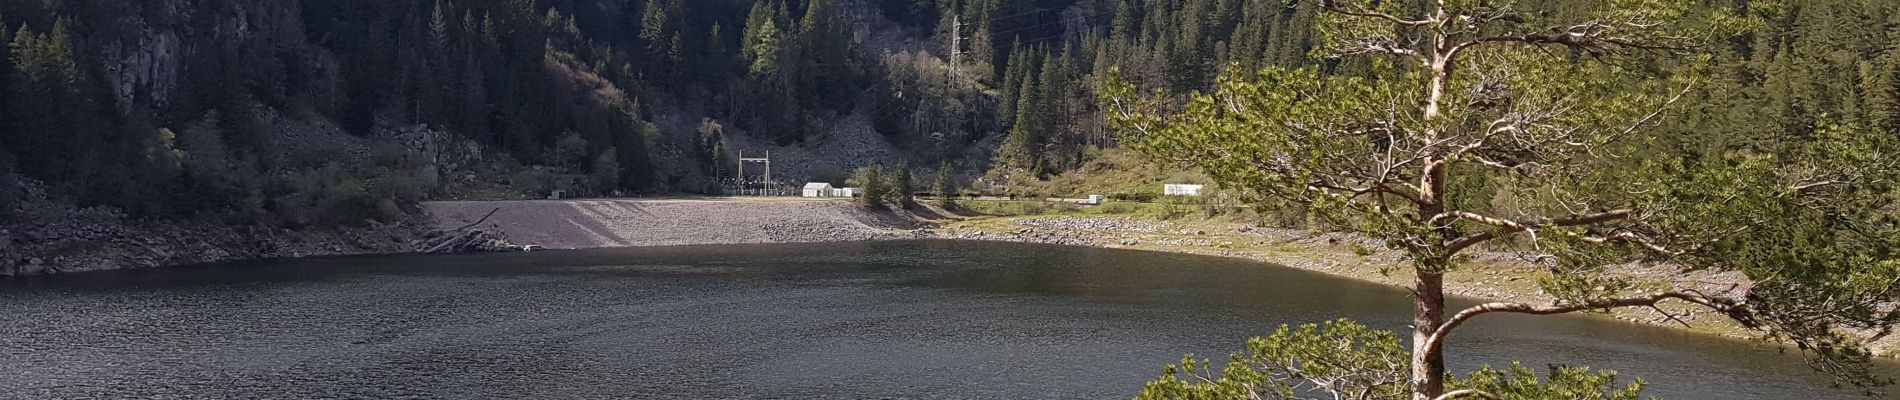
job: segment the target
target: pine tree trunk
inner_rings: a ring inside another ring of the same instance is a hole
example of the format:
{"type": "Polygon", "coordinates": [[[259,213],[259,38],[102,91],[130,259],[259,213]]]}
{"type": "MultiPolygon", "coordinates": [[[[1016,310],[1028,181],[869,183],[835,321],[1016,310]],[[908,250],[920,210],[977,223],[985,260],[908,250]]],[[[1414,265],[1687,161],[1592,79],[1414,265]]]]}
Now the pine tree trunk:
{"type": "Polygon", "coordinates": [[[1444,379],[1446,371],[1442,352],[1426,347],[1430,339],[1444,322],[1444,313],[1443,274],[1436,269],[1421,268],[1416,272],[1413,284],[1415,295],[1412,347],[1412,391],[1414,400],[1433,400],[1444,393],[1444,379]]]}
{"type": "MultiPolygon", "coordinates": [[[[1450,263],[1449,254],[1441,251],[1423,252],[1414,250],[1413,255],[1418,256],[1413,287],[1415,299],[1413,329],[1412,392],[1414,400],[1434,400],[1444,393],[1444,379],[1446,372],[1442,352],[1430,346],[1431,338],[1444,323],[1444,308],[1443,275],[1450,263]]],[[[1431,74],[1422,116],[1428,125],[1439,123],[1442,118],[1441,104],[1444,100],[1445,90],[1451,78],[1449,63],[1453,55],[1446,36],[1441,33],[1432,38],[1433,48],[1428,66],[1431,74]]],[[[1423,200],[1418,213],[1421,223],[1427,223],[1446,211],[1446,187],[1448,162],[1442,154],[1427,149],[1420,185],[1420,196],[1423,200]]],[[[1438,126],[1429,126],[1425,133],[1425,143],[1437,143],[1443,133],[1438,126]]],[[[1441,0],[1436,3],[1433,19],[1437,21],[1447,21],[1445,3],[1441,0]]],[[[1443,238],[1457,237],[1448,231],[1450,227],[1438,227],[1443,238]]]]}

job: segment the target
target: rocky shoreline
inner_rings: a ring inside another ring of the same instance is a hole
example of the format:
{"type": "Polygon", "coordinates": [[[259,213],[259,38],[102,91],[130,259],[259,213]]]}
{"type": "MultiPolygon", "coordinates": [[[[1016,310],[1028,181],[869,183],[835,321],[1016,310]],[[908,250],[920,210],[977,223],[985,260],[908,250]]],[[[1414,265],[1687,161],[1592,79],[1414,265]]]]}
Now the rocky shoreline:
{"type": "MultiPolygon", "coordinates": [[[[1403,257],[1374,240],[1341,233],[1316,233],[1291,229],[1263,228],[1244,224],[1203,221],[1163,222],[1123,216],[1062,216],[982,219],[950,223],[924,231],[930,238],[1014,242],[1144,250],[1246,259],[1399,287],[1409,284],[1408,274],[1393,272],[1403,266],[1403,257]]],[[[1539,268],[1513,253],[1476,253],[1470,267],[1453,271],[1444,288],[1449,294],[1475,299],[1543,303],[1555,301],[1537,287],[1534,278],[1539,268]]],[[[1654,265],[1629,265],[1611,271],[1622,275],[1656,277],[1710,292],[1746,287],[1746,279],[1739,275],[1707,272],[1685,273],[1654,265]]],[[[1612,315],[1614,319],[1649,325],[1678,326],[1677,318],[1693,322],[1703,320],[1707,313],[1692,308],[1674,311],[1676,319],[1643,310],[1628,310],[1612,315]]],[[[1707,321],[1720,326],[1728,322],[1711,316],[1707,321]]],[[[1727,336],[1740,336],[1726,329],[1711,332],[1727,336]]]]}
{"type": "MultiPolygon", "coordinates": [[[[1298,269],[1324,272],[1363,279],[1364,277],[1339,271],[1342,264],[1395,263],[1402,261],[1396,253],[1382,252],[1361,256],[1350,254],[1347,248],[1355,246],[1376,250],[1380,245],[1371,240],[1337,233],[1312,234],[1304,231],[1289,229],[1261,228],[1241,225],[1216,227],[1180,227],[1170,224],[1127,217],[1029,217],[1009,220],[1022,227],[999,232],[994,229],[976,228],[954,224],[927,231],[929,237],[962,240],[994,241],[1146,250],[1250,259],[1298,269]],[[1284,245],[1334,248],[1326,252],[1313,252],[1296,256],[1258,253],[1239,249],[1244,246],[1265,246],[1284,245]]],[[[1494,290],[1453,290],[1462,296],[1481,297],[1498,294],[1494,290]]]]}
{"type": "MultiPolygon", "coordinates": [[[[320,230],[291,230],[227,225],[212,221],[157,223],[132,222],[107,211],[79,210],[50,223],[0,226],[0,276],[27,276],[277,258],[429,252],[463,252],[723,244],[836,242],[917,239],[975,240],[1143,250],[1240,258],[1394,286],[1408,284],[1403,273],[1390,273],[1404,262],[1401,256],[1364,237],[1208,221],[1159,221],[1126,216],[1062,216],[945,218],[940,210],[870,211],[842,201],[724,199],[618,200],[433,202],[423,204],[429,221],[383,224],[371,222],[362,227],[320,230]]],[[[1447,281],[1447,293],[1470,298],[1540,303],[1553,300],[1535,286],[1536,267],[1508,253],[1478,253],[1471,267],[1454,271],[1447,281]]],[[[1614,273],[1688,282],[1703,290],[1730,290],[1747,285],[1744,277],[1704,273],[1688,274],[1656,266],[1629,266],[1614,273]]],[[[1615,319],[1651,325],[1672,325],[1678,322],[1641,309],[1612,315],[1615,319]]],[[[1674,310],[1684,321],[1724,324],[1688,310],[1674,310]]],[[[1740,331],[1715,328],[1708,333],[1740,337],[1740,331]]]]}
{"type": "Polygon", "coordinates": [[[116,209],[104,207],[79,207],[50,199],[41,183],[21,180],[12,209],[5,210],[8,222],[0,225],[0,277],[33,276],[263,259],[407,252],[410,245],[427,229],[415,219],[391,222],[365,221],[355,227],[288,229],[255,223],[237,224],[213,217],[162,221],[131,218],[116,209]]]}
{"type": "MultiPolygon", "coordinates": [[[[761,243],[803,243],[936,238],[1136,249],[1242,258],[1390,284],[1402,284],[1376,270],[1402,262],[1399,256],[1370,240],[1349,235],[1254,227],[1240,224],[1170,223],[1120,216],[1064,216],[946,220],[933,209],[907,212],[864,210],[847,202],[733,199],[604,200],[425,202],[429,222],[369,223],[364,227],[314,230],[293,230],[227,225],[212,221],[157,223],[129,222],[114,213],[90,209],[67,211],[58,222],[0,227],[0,276],[24,276],[275,258],[426,252],[452,252],[761,243]]],[[[1492,271],[1492,276],[1447,288],[1455,294],[1479,298],[1531,300],[1522,288],[1504,287],[1521,279],[1492,271]]],[[[1504,259],[1506,255],[1482,254],[1479,259],[1504,259]]]]}
{"type": "MultiPolygon", "coordinates": [[[[1011,242],[1127,249],[1238,258],[1405,288],[1410,276],[1394,268],[1403,262],[1401,255],[1372,240],[1339,233],[1313,233],[1299,230],[1254,227],[1244,224],[1203,221],[1164,222],[1125,216],[986,217],[946,223],[917,231],[925,238],[1011,242]]],[[[1510,301],[1537,304],[1555,301],[1538,287],[1535,277],[1540,268],[1514,253],[1483,252],[1474,254],[1470,266],[1452,272],[1446,281],[1447,294],[1484,301],[1510,301]]],[[[1666,304],[1670,317],[1649,309],[1622,309],[1602,317],[1630,323],[1673,328],[1750,341],[1758,337],[1723,316],[1692,305],[1666,304]]],[[[1747,289],[1750,283],[1738,272],[1684,271],[1664,265],[1623,265],[1611,267],[1611,274],[1659,281],[1712,293],[1747,289]]],[[[1868,345],[1878,357],[1900,357],[1900,337],[1876,337],[1868,345]]]]}
{"type": "MultiPolygon", "coordinates": [[[[949,239],[995,241],[1112,248],[1125,248],[1253,259],[1305,270],[1332,271],[1335,265],[1327,260],[1298,257],[1276,257],[1260,254],[1252,254],[1235,248],[1242,246],[1283,245],[1302,245],[1340,247],[1343,254],[1349,245],[1375,249],[1380,245],[1372,240],[1334,233],[1311,234],[1305,231],[1244,226],[1220,227],[1178,227],[1170,224],[1127,217],[1030,217],[1010,220],[1022,227],[1011,232],[994,232],[990,230],[961,227],[954,224],[944,228],[930,231],[932,237],[949,239]],[[1213,231],[1222,228],[1231,229],[1227,231],[1213,231]]],[[[1400,262],[1397,254],[1370,254],[1355,262],[1400,262]]]]}
{"type": "Polygon", "coordinates": [[[407,252],[421,232],[413,223],[375,224],[365,227],[312,230],[273,229],[254,226],[236,226],[212,222],[161,223],[107,221],[20,225],[0,229],[0,276],[31,276],[264,259],[340,255],[378,254],[407,252]]]}

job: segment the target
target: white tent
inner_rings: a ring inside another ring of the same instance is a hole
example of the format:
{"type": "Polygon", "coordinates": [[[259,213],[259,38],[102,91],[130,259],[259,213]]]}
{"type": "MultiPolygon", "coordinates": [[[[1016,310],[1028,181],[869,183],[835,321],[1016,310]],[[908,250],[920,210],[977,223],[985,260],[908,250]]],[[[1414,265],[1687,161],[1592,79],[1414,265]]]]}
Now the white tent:
{"type": "Polygon", "coordinates": [[[802,197],[832,197],[834,189],[832,185],[828,183],[818,182],[807,183],[803,188],[802,197]]]}
{"type": "Polygon", "coordinates": [[[1189,184],[1164,184],[1164,195],[1171,196],[1198,196],[1205,185],[1189,184]]]}

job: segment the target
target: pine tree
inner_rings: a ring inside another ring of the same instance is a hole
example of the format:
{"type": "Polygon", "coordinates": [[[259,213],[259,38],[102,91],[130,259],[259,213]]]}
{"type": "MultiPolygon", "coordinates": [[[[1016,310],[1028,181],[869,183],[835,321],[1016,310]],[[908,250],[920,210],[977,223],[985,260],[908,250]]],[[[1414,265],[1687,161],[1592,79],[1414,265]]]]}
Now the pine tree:
{"type": "Polygon", "coordinates": [[[71,162],[80,158],[84,148],[81,135],[98,134],[96,130],[85,129],[93,126],[93,118],[78,89],[79,81],[78,67],[73,57],[69,33],[62,18],[51,35],[35,34],[24,24],[12,40],[14,66],[8,86],[11,99],[32,99],[12,105],[9,120],[15,129],[5,134],[5,148],[17,150],[19,172],[53,182],[77,183],[69,177],[86,171],[76,171],[71,162]]]}
{"type": "Polygon", "coordinates": [[[1047,126],[1057,138],[1053,140],[1050,159],[1057,161],[1055,167],[1061,170],[1066,170],[1080,163],[1084,138],[1079,134],[1086,124],[1082,115],[1089,112],[1088,105],[1093,102],[1082,100],[1081,87],[1078,83],[1082,74],[1080,68],[1078,51],[1073,47],[1068,47],[1056,61],[1053,66],[1056,71],[1051,84],[1047,85],[1049,92],[1050,121],[1047,126]]]}
{"type": "Polygon", "coordinates": [[[1190,91],[1203,88],[1206,75],[1205,63],[1211,52],[1205,49],[1202,34],[1205,22],[1202,18],[1206,16],[1204,1],[1189,2],[1189,8],[1182,10],[1178,21],[1167,25],[1174,28],[1174,35],[1166,37],[1162,40],[1172,40],[1172,44],[1169,48],[1171,52],[1166,60],[1169,80],[1178,91],[1190,91]]]}
{"type": "Polygon", "coordinates": [[[1039,174],[1040,158],[1043,131],[1038,129],[1040,112],[1037,77],[1030,73],[1026,73],[1017,92],[1019,99],[1015,102],[1016,108],[1014,122],[999,151],[999,161],[1015,169],[1032,171],[1039,174]]]}
{"type": "Polygon", "coordinates": [[[914,195],[915,191],[913,186],[910,168],[907,161],[900,161],[892,178],[893,182],[891,186],[891,196],[887,201],[901,208],[908,209],[912,207],[915,203],[914,195]]]}
{"type": "Polygon", "coordinates": [[[1113,16],[1110,40],[1119,45],[1130,42],[1135,34],[1135,20],[1136,16],[1132,4],[1133,0],[1116,0],[1117,5],[1113,16]]]}
{"type": "Polygon", "coordinates": [[[875,163],[869,163],[858,172],[856,179],[862,191],[857,199],[859,204],[867,208],[879,209],[884,208],[884,201],[887,197],[889,191],[881,166],[875,163]]]}
{"type": "Polygon", "coordinates": [[[1865,124],[1868,128],[1886,131],[1894,131],[1900,128],[1900,50],[1891,50],[1883,56],[1870,62],[1863,70],[1862,87],[1865,94],[1865,124]]]}
{"type": "Polygon", "coordinates": [[[644,44],[649,62],[660,63],[675,61],[668,58],[677,50],[671,47],[675,29],[675,17],[679,15],[680,2],[676,0],[647,0],[642,13],[641,26],[639,37],[644,44]]]}
{"type": "MultiPolygon", "coordinates": [[[[12,38],[4,23],[4,16],[0,16],[0,144],[7,144],[11,142],[16,128],[12,125],[10,112],[12,95],[11,86],[14,68],[12,38]]],[[[13,165],[12,155],[7,146],[0,146],[0,175],[11,174],[13,165]]],[[[0,214],[10,210],[4,203],[0,203],[0,214]]],[[[10,192],[10,186],[0,186],[0,192],[10,192]]]]}
{"type": "Polygon", "coordinates": [[[824,107],[839,107],[847,103],[852,92],[849,88],[847,63],[851,60],[846,31],[837,0],[812,0],[806,5],[805,14],[799,23],[798,40],[794,46],[799,52],[798,90],[802,101],[813,101],[824,107]]]}
{"type": "Polygon", "coordinates": [[[996,59],[996,54],[991,32],[987,23],[979,23],[971,35],[967,48],[967,62],[972,65],[971,71],[975,71],[985,82],[995,83],[992,79],[1000,75],[995,68],[999,64],[996,59]]]}
{"type": "Polygon", "coordinates": [[[909,12],[910,22],[916,25],[921,26],[930,23],[946,12],[939,12],[939,7],[938,0],[911,0],[909,7],[909,12]]]}
{"type": "Polygon", "coordinates": [[[598,195],[607,195],[620,189],[620,178],[623,174],[618,158],[619,150],[613,147],[609,147],[595,158],[592,167],[591,175],[589,175],[591,189],[598,195]]]}
{"type": "Polygon", "coordinates": [[[1007,128],[1012,127],[1016,120],[1016,113],[1020,87],[1027,76],[1027,52],[1023,51],[1020,40],[1008,54],[1008,60],[1003,79],[999,88],[998,105],[996,114],[998,128],[1007,128]]]}
{"type": "Polygon", "coordinates": [[[1031,105],[1032,120],[1021,124],[1026,125],[1032,133],[1033,142],[1027,143],[1026,150],[1031,153],[1029,168],[1039,174],[1048,173],[1051,159],[1051,145],[1060,139],[1057,134],[1063,122],[1059,118],[1062,96],[1067,84],[1061,75],[1062,67],[1057,58],[1049,54],[1047,50],[1042,50],[1040,56],[1042,64],[1035,82],[1031,105]]]}
{"type": "Polygon", "coordinates": [[[748,15],[746,27],[742,37],[742,51],[744,59],[748,62],[748,71],[754,79],[776,76],[780,67],[784,34],[778,22],[784,18],[780,13],[782,6],[776,7],[767,3],[755,3],[748,15]]]}
{"type": "Polygon", "coordinates": [[[467,137],[478,139],[486,139],[488,135],[488,91],[484,84],[486,79],[482,62],[483,45],[481,35],[481,27],[476,24],[473,14],[464,11],[458,50],[461,60],[456,92],[460,103],[456,111],[452,127],[467,137]]]}
{"type": "Polygon", "coordinates": [[[198,121],[177,132],[177,148],[183,153],[181,182],[179,186],[179,211],[204,210],[227,210],[238,205],[241,199],[236,167],[224,141],[225,134],[220,126],[222,120],[216,111],[208,113],[198,121]]]}
{"type": "Polygon", "coordinates": [[[933,190],[938,197],[937,205],[942,208],[949,209],[956,207],[955,200],[955,191],[950,170],[950,165],[947,161],[940,164],[933,190]]]}
{"type": "Polygon", "coordinates": [[[613,142],[617,152],[616,163],[619,188],[632,191],[646,191],[653,180],[652,166],[649,154],[649,137],[656,135],[657,127],[641,119],[639,104],[631,100],[621,99],[609,104],[607,112],[608,131],[614,138],[613,142]]]}

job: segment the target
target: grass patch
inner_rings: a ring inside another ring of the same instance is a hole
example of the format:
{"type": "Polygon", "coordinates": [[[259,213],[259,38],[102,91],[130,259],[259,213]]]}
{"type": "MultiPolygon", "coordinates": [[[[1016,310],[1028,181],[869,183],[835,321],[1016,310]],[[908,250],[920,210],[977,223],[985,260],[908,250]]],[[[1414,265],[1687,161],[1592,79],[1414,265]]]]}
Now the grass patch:
{"type": "MultiPolygon", "coordinates": [[[[1094,194],[1105,195],[1114,200],[1144,202],[1156,201],[1161,198],[1164,183],[1206,183],[1209,179],[1198,173],[1149,161],[1136,154],[1120,148],[1108,149],[1090,148],[1085,150],[1082,164],[1075,169],[1039,179],[1018,179],[1005,186],[975,188],[980,192],[992,195],[1015,195],[1021,197],[1047,197],[1078,198],[1094,194]]],[[[1001,173],[992,171],[993,178],[1001,173]]]]}
{"type": "Polygon", "coordinates": [[[1082,205],[1068,202],[1041,200],[959,200],[958,205],[962,210],[984,216],[1003,217],[1050,216],[1132,216],[1156,219],[1169,214],[1174,207],[1166,204],[1110,201],[1101,205],[1082,205]]]}

